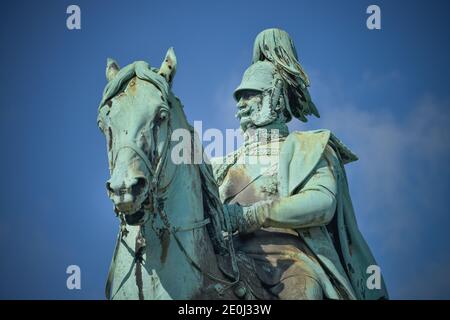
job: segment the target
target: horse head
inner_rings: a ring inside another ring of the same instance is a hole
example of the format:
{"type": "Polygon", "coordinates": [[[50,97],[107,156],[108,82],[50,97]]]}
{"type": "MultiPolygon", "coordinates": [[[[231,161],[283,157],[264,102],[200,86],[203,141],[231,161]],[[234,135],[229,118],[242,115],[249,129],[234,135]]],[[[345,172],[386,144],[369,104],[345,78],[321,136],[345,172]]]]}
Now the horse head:
{"type": "Polygon", "coordinates": [[[170,141],[172,108],[170,87],[176,70],[176,57],[174,51],[170,47],[160,68],[153,68],[143,61],[137,61],[121,69],[113,59],[107,59],[106,75],[108,83],[104,91],[98,114],[98,123],[99,127],[106,137],[110,172],[110,177],[106,184],[108,195],[114,204],[115,210],[130,225],[142,224],[146,219],[147,213],[154,207],[154,194],[161,179],[160,175],[166,159],[168,145],[170,141]]]}
{"type": "MultiPolygon", "coordinates": [[[[113,59],[107,60],[106,75],[108,82],[104,91],[97,118],[98,125],[106,138],[110,175],[106,183],[107,192],[122,223],[108,276],[106,296],[113,299],[129,298],[150,299],[175,298],[185,299],[205,295],[216,295],[221,289],[214,284],[220,283],[230,285],[229,281],[224,279],[214,258],[215,253],[224,255],[231,250],[232,242],[226,242],[222,234],[224,218],[218,191],[210,165],[205,163],[196,164],[189,161],[197,148],[192,148],[194,130],[187,120],[180,102],[171,91],[171,85],[176,69],[176,57],[173,49],[169,49],[160,68],[153,68],[143,61],[137,61],[121,69],[113,59]],[[176,136],[180,132],[182,143],[172,144],[172,133],[176,136]],[[124,265],[128,265],[136,270],[134,275],[130,276],[124,265]],[[181,153],[187,156],[187,161],[177,161],[181,153]],[[173,239],[177,245],[169,245],[173,239]],[[122,266],[116,269],[116,262],[122,266]],[[143,283],[151,284],[146,288],[143,283]]],[[[232,297],[232,292],[227,291],[224,297],[232,297]]],[[[197,149],[204,153],[200,145],[197,149]]]]}

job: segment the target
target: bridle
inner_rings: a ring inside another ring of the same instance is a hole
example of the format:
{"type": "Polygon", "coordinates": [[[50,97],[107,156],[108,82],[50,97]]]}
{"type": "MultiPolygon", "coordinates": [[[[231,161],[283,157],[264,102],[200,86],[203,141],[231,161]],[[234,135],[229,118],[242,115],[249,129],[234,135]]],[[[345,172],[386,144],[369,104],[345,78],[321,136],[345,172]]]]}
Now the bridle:
{"type": "MultiPolygon", "coordinates": [[[[168,123],[167,134],[164,140],[164,144],[160,154],[156,156],[158,160],[155,167],[152,164],[149,158],[141,148],[137,144],[133,143],[128,143],[120,146],[115,154],[113,161],[112,160],[111,172],[114,170],[119,152],[124,149],[130,149],[141,158],[150,174],[151,178],[149,182],[149,186],[147,194],[146,200],[151,200],[150,203],[152,207],[150,209],[153,213],[157,208],[154,207],[154,204],[159,203],[161,198],[160,193],[161,189],[166,189],[160,186],[162,168],[166,166],[168,150],[170,146],[172,132],[169,119],[167,119],[168,123]],[[152,197],[152,200],[147,198],[152,197]]],[[[144,221],[140,224],[143,224],[147,221],[144,221]]],[[[171,179],[168,181],[170,185],[170,183],[171,179]]],[[[154,143],[156,144],[156,140],[154,143]]],[[[119,212],[119,216],[121,215],[119,212]]]]}

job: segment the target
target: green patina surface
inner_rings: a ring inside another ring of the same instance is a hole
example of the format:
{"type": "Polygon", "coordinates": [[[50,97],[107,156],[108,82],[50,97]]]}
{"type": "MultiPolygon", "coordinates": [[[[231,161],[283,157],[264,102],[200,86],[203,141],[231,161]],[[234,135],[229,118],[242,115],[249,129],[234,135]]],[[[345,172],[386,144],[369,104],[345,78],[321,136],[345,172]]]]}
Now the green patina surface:
{"type": "Polygon", "coordinates": [[[269,298],[290,299],[379,299],[388,297],[383,280],[379,289],[369,289],[366,284],[368,278],[367,267],[377,264],[358,228],[349,192],[344,165],[358,159],[330,130],[321,130],[290,133],[286,124],[294,118],[307,122],[307,116],[320,115],[308,92],[310,80],[300,64],[294,44],[286,32],[278,29],[268,29],[260,33],[255,40],[252,63],[245,72],[241,83],[234,93],[237,104],[237,116],[246,141],[240,148],[224,157],[212,159],[211,164],[174,164],[170,157],[174,146],[169,139],[175,129],[193,130],[187,121],[181,104],[171,90],[177,62],[174,51],[169,50],[160,68],[153,68],[144,62],[136,62],[121,69],[114,60],[108,59],[106,73],[108,81],[99,109],[98,124],[106,137],[111,178],[107,182],[108,193],[122,224],[108,279],[107,297],[117,299],[269,298]]]}

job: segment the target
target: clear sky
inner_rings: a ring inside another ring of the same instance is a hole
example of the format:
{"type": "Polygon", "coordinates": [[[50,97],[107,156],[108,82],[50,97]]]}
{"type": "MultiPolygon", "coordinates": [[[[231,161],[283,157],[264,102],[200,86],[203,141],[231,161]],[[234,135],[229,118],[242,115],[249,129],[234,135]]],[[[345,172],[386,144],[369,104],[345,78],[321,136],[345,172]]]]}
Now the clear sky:
{"type": "Polygon", "coordinates": [[[96,125],[97,107],[106,82],[104,72],[107,56],[113,57],[123,66],[137,60],[144,60],[158,68],[168,47],[174,46],[178,60],[178,69],[173,88],[183,103],[190,122],[202,119],[204,128],[235,128],[233,90],[238,84],[243,71],[249,66],[254,38],[263,28],[278,27],[287,30],[294,40],[301,62],[311,79],[311,95],[322,115],[321,119],[310,119],[307,125],[292,121],[291,130],[330,129],[361,158],[347,167],[351,192],[360,227],[380,264],[391,298],[450,298],[449,167],[450,95],[449,90],[450,58],[450,3],[446,1],[206,1],[62,1],[16,1],[2,4],[0,16],[1,63],[0,126],[0,298],[104,299],[104,286],[118,226],[104,186],[108,176],[105,141],[96,125]],[[81,290],[67,290],[65,268],[72,264],[80,265],[82,274],[81,290]],[[66,7],[75,3],[81,7],[81,30],[67,30],[66,25],[66,7]],[[381,30],[370,31],[366,27],[366,9],[372,3],[381,7],[381,30]]]}

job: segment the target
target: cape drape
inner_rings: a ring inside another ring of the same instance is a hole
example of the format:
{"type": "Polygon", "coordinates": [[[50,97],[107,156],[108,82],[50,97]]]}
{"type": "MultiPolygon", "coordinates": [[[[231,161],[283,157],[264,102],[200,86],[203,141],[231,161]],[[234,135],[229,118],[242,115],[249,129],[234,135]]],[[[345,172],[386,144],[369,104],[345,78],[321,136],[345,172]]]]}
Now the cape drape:
{"type": "Polygon", "coordinates": [[[337,168],[337,179],[338,187],[336,213],[328,226],[299,229],[297,231],[319,260],[323,268],[351,295],[358,299],[387,299],[388,295],[383,278],[381,280],[381,289],[368,289],[366,283],[369,276],[366,271],[369,266],[377,264],[366,242],[358,228],[345,174],[344,164],[357,160],[356,156],[328,130],[314,130],[316,131],[293,132],[288,136],[281,150],[279,172],[279,191],[281,197],[289,196],[300,191],[313,172],[317,164],[323,155],[327,145],[333,148],[339,160],[337,168]],[[330,236],[331,226],[334,231],[333,240],[330,236]]]}

